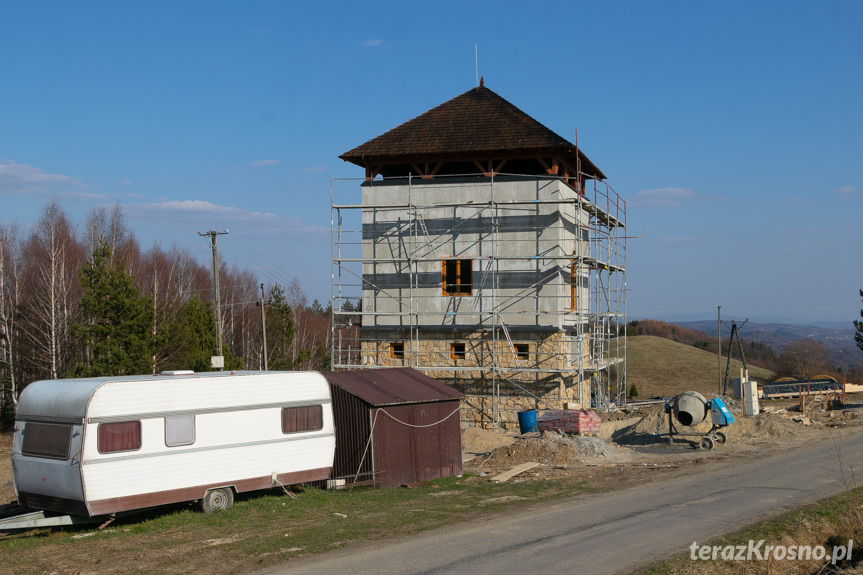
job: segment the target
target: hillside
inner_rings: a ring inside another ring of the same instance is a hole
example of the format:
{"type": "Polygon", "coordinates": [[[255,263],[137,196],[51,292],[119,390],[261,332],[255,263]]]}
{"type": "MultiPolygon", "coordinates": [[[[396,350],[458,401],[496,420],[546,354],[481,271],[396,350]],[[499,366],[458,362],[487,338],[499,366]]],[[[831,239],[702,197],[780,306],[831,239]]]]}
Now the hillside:
{"type": "MultiPolygon", "coordinates": [[[[831,363],[840,368],[849,370],[856,365],[863,365],[863,351],[857,348],[854,338],[855,330],[849,320],[845,327],[828,327],[748,322],[740,328],[740,334],[745,343],[756,342],[766,345],[779,355],[790,342],[811,338],[822,343],[827,350],[831,363]]],[[[716,320],[677,322],[680,327],[716,334],[716,320]]],[[[723,323],[722,329],[723,345],[727,344],[731,329],[723,323]]]]}
{"type": "MultiPolygon", "coordinates": [[[[656,396],[672,396],[688,390],[698,391],[708,397],[717,392],[719,380],[718,359],[716,353],[712,353],[656,336],[629,336],[627,340],[627,385],[635,384],[638,390],[640,400],[656,396]]],[[[774,373],[764,369],[749,366],[750,378],[760,382],[769,381],[774,373]]],[[[729,394],[731,384],[730,379],[738,377],[742,363],[733,359],[729,376],[729,394]]],[[[723,378],[725,373],[727,357],[723,356],[721,366],[723,378]]]]}

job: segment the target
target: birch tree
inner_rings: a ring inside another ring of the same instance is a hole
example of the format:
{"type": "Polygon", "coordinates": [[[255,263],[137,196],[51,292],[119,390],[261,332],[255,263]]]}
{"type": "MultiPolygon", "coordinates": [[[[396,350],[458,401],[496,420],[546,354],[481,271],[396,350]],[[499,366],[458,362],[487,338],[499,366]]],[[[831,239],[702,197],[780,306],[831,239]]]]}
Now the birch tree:
{"type": "Polygon", "coordinates": [[[70,330],[80,290],[76,275],[81,261],[82,251],[77,241],[73,224],[55,202],[45,208],[26,243],[23,254],[26,263],[24,288],[26,296],[20,308],[20,324],[29,344],[28,362],[34,378],[44,378],[57,379],[69,365],[73,351],[70,330]]]}
{"type": "Polygon", "coordinates": [[[17,340],[16,313],[19,302],[18,266],[20,262],[17,225],[0,227],[0,417],[6,418],[13,414],[17,406],[18,386],[16,368],[17,340]]]}

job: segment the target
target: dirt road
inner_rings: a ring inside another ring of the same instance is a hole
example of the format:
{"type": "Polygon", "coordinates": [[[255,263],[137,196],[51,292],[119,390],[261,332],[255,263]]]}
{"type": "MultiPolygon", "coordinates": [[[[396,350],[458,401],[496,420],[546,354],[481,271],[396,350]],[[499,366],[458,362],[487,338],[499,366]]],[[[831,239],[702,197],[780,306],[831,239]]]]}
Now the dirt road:
{"type": "Polygon", "coordinates": [[[782,450],[760,457],[707,466],[701,473],[690,473],[620,491],[574,499],[552,505],[536,507],[507,516],[433,532],[390,543],[312,557],[257,572],[262,575],[348,572],[352,574],[489,573],[525,572],[535,574],[572,572],[593,573],[626,573],[641,564],[686,551],[693,542],[699,543],[757,520],[841,491],[843,487],[839,480],[840,462],[846,469],[855,464],[858,474],[863,458],[863,428],[857,427],[793,443],[782,450]]]}

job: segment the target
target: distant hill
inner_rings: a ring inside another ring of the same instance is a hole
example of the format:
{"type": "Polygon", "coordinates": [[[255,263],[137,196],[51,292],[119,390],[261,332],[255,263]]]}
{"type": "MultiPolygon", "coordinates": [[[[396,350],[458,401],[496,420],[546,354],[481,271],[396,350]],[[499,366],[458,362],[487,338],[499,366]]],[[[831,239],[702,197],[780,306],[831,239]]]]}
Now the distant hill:
{"type": "MultiPolygon", "coordinates": [[[[741,329],[738,321],[739,332],[744,342],[758,342],[771,348],[779,356],[786,346],[794,341],[812,338],[823,343],[828,352],[831,363],[845,370],[849,370],[856,365],[863,365],[863,352],[856,345],[854,338],[855,331],[849,320],[847,328],[839,329],[827,327],[807,326],[748,322],[741,329]]],[[[676,323],[681,327],[704,332],[716,334],[716,320],[697,321],[676,323]]],[[[727,344],[731,329],[723,323],[722,333],[723,345],[727,344]]]]}
{"type": "MultiPolygon", "coordinates": [[[[670,397],[689,390],[697,391],[708,397],[717,392],[719,385],[720,369],[717,355],[694,347],[657,336],[628,336],[626,345],[627,353],[627,385],[635,384],[639,393],[639,400],[657,396],[670,397]]],[[[756,367],[749,367],[750,378],[760,382],[770,381],[773,377],[773,372],[756,367]]],[[[731,378],[738,377],[742,365],[740,361],[733,360],[729,377],[729,393],[731,393],[731,378]]],[[[721,373],[724,378],[727,357],[723,356],[721,364],[721,373]]]]}
{"type": "MultiPolygon", "coordinates": [[[[656,336],[694,347],[698,349],[716,354],[718,348],[717,344],[716,323],[713,324],[713,332],[670,323],[660,320],[643,319],[630,321],[627,325],[627,335],[656,336]]],[[[746,360],[747,366],[754,365],[773,371],[779,370],[778,355],[772,348],[760,342],[743,338],[742,345],[746,360]]],[[[728,356],[728,338],[724,337],[722,341],[722,354],[728,356]]],[[[740,357],[739,350],[735,342],[732,356],[740,357]]]]}

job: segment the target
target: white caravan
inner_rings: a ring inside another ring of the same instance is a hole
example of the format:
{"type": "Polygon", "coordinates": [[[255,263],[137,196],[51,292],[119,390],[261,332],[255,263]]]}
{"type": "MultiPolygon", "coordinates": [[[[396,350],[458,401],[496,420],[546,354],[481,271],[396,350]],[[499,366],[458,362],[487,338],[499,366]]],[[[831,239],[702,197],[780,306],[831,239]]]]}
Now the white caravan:
{"type": "Polygon", "coordinates": [[[331,477],[335,445],[332,405],[328,382],[317,372],[202,372],[178,371],[157,375],[35,381],[26,387],[20,397],[13,434],[12,459],[15,492],[22,507],[86,517],[99,516],[171,503],[199,500],[204,511],[230,507],[235,493],[327,479],[331,477]]]}

